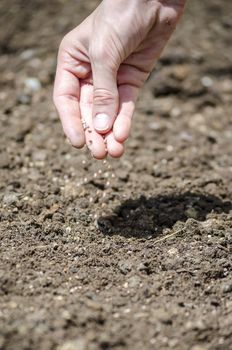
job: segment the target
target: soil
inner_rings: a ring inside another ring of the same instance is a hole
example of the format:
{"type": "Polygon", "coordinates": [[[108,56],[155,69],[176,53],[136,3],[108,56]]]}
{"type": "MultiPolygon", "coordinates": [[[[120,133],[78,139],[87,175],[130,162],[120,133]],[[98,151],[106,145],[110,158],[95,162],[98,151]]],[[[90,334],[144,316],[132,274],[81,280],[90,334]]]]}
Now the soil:
{"type": "Polygon", "coordinates": [[[71,148],[64,138],[59,121],[51,101],[57,49],[62,36],[75,26],[97,5],[97,1],[53,0],[1,0],[0,7],[1,28],[0,33],[0,101],[1,115],[0,164],[0,349],[9,350],[95,350],[120,349],[232,350],[232,121],[231,117],[232,71],[231,47],[232,25],[231,20],[232,2],[227,0],[189,1],[183,19],[143,90],[137,106],[132,135],[127,144],[126,154],[119,160],[109,160],[105,163],[93,160],[86,150],[80,151],[71,148]]]}

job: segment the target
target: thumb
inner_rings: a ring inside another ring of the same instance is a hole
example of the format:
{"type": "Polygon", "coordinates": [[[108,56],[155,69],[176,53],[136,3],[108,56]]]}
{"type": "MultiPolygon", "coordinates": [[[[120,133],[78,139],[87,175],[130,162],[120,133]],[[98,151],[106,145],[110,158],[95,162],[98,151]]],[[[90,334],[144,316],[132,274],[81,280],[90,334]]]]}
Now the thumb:
{"type": "Polygon", "coordinates": [[[113,69],[107,66],[103,59],[100,63],[94,61],[92,64],[93,84],[94,88],[93,95],[93,124],[97,132],[104,134],[111,130],[115,119],[118,113],[119,105],[119,99],[117,83],[117,68],[113,69]]]}

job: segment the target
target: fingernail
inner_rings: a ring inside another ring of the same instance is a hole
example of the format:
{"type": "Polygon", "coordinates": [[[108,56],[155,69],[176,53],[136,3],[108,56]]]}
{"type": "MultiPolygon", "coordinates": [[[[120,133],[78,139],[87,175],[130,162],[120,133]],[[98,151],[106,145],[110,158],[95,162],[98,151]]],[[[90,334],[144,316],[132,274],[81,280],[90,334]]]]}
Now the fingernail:
{"type": "Polygon", "coordinates": [[[94,119],[94,126],[96,130],[103,131],[109,129],[111,125],[110,122],[110,118],[107,114],[103,113],[100,113],[96,115],[94,119]]]}

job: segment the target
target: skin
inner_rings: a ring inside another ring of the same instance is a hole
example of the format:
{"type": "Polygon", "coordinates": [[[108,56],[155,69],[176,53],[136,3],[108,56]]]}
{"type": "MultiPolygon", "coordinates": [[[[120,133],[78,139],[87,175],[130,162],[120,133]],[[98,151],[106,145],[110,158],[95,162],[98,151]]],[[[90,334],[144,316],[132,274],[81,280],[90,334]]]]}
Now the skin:
{"type": "Polygon", "coordinates": [[[64,132],[74,147],[81,148],[86,144],[95,158],[102,159],[109,155],[116,158],[121,156],[124,151],[124,144],[130,133],[132,117],[139,91],[148,77],[167,42],[174,30],[179,19],[183,12],[185,0],[103,0],[96,10],[77,27],[65,36],[60,45],[54,89],[54,102],[60,116],[64,132]]]}

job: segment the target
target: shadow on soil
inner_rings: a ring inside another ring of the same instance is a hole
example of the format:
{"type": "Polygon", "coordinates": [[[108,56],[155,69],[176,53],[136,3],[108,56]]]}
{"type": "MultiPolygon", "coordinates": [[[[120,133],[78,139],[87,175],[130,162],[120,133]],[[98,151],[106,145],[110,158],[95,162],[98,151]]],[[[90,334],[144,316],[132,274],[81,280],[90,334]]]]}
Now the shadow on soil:
{"type": "Polygon", "coordinates": [[[148,198],[142,196],[135,200],[129,199],[114,209],[112,215],[98,218],[98,228],[102,233],[112,235],[117,234],[128,237],[146,238],[150,236],[155,237],[161,235],[165,228],[172,228],[177,221],[185,222],[190,216],[198,221],[205,221],[207,214],[212,212],[217,213],[228,213],[232,208],[232,203],[228,201],[223,201],[218,197],[211,195],[204,195],[196,193],[187,192],[179,195],[172,194],[165,196],[160,196],[148,198]]]}

